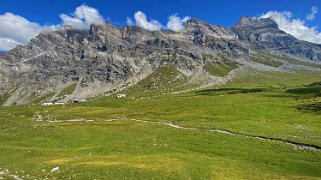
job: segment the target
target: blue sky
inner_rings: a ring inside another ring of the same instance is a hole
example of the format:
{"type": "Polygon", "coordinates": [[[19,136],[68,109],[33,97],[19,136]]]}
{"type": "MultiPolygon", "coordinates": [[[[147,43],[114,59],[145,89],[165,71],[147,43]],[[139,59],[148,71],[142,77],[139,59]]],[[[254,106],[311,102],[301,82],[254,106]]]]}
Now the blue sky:
{"type": "MultiPolygon", "coordinates": [[[[242,16],[257,16],[268,11],[290,11],[297,17],[304,19],[307,13],[309,13],[312,6],[316,6],[321,8],[321,0],[89,0],[45,0],[9,0],[11,1],[0,0],[0,14],[4,14],[6,12],[10,12],[24,17],[33,22],[37,22],[41,24],[57,24],[61,22],[58,14],[65,13],[73,13],[76,7],[84,4],[98,9],[102,16],[103,16],[114,24],[121,26],[126,23],[126,17],[131,16],[138,10],[142,11],[147,14],[149,18],[156,19],[165,24],[169,15],[177,13],[182,16],[189,16],[201,19],[211,23],[226,26],[231,26],[242,16]]],[[[308,23],[311,25],[321,25],[321,14],[317,14],[315,21],[308,23]]]]}
{"type": "MultiPolygon", "coordinates": [[[[135,21],[134,15],[137,11],[141,11],[146,15],[148,20],[155,19],[161,24],[165,26],[170,15],[176,14],[181,17],[187,16],[204,20],[210,23],[229,27],[234,25],[241,16],[254,16],[258,17],[263,14],[269,11],[283,12],[288,11],[293,14],[288,20],[299,19],[309,28],[314,27],[314,31],[320,32],[318,26],[321,25],[321,13],[315,13],[314,17],[311,21],[306,19],[307,14],[311,13],[311,7],[321,8],[321,0],[63,0],[9,0],[11,1],[0,0],[0,16],[9,12],[17,16],[22,17],[31,22],[37,23],[41,26],[45,26],[63,24],[60,14],[64,13],[72,18],[76,8],[84,4],[90,7],[97,9],[104,19],[117,26],[122,26],[126,24],[126,18],[129,17],[135,21]]],[[[2,33],[0,28],[0,38],[10,38],[5,37],[9,31],[2,33]]],[[[286,29],[288,25],[284,25],[284,29],[286,29]]],[[[7,20],[3,17],[2,22],[7,20]]],[[[2,46],[0,41],[0,50],[2,46]]],[[[320,38],[321,41],[321,33],[320,38]]]]}

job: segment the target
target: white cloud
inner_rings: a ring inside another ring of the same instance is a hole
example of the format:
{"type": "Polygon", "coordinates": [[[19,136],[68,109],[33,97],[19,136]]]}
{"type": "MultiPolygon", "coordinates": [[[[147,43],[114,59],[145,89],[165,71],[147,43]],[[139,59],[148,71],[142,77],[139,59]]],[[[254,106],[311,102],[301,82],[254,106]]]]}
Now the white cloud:
{"type": "Polygon", "coordinates": [[[311,21],[315,19],[315,16],[318,12],[318,8],[315,6],[314,5],[311,9],[310,15],[309,13],[306,17],[306,20],[311,21]]]}
{"type": "Polygon", "coordinates": [[[167,29],[175,31],[179,31],[183,29],[184,27],[183,23],[190,19],[190,17],[186,16],[183,18],[177,16],[177,14],[176,14],[169,16],[168,21],[166,27],[156,20],[152,20],[148,21],[146,14],[140,11],[137,11],[134,15],[134,17],[135,23],[131,18],[127,17],[127,25],[133,26],[134,25],[138,26],[150,31],[157,31],[163,29],[167,29]]]}
{"type": "Polygon", "coordinates": [[[10,39],[4,38],[0,38],[0,51],[7,51],[15,47],[21,43],[19,43],[17,41],[10,39]]]}
{"type": "Polygon", "coordinates": [[[186,16],[182,19],[182,18],[177,16],[177,14],[176,14],[169,16],[168,20],[169,20],[167,24],[167,28],[170,30],[177,31],[175,32],[181,31],[184,27],[183,23],[184,23],[190,19],[190,17],[186,16]]]}
{"type": "Polygon", "coordinates": [[[82,5],[78,7],[77,7],[74,13],[70,15],[70,16],[63,13],[64,14],[60,14],[60,18],[61,18],[63,22],[61,23],[64,25],[69,25],[75,28],[80,29],[85,29],[89,28],[91,24],[101,24],[105,22],[104,18],[102,17],[97,9],[90,7],[86,5],[82,5]]]}
{"type": "Polygon", "coordinates": [[[55,26],[42,26],[37,23],[31,22],[21,16],[10,13],[6,13],[2,15],[0,15],[0,49],[3,50],[9,50],[13,48],[18,44],[24,44],[28,43],[30,39],[36,36],[41,32],[45,30],[51,30],[55,29],[55,26]]]}
{"type": "MultiPolygon", "coordinates": [[[[0,16],[0,51],[7,51],[13,48],[18,44],[25,45],[33,38],[43,31],[51,31],[55,30],[61,26],[65,25],[69,25],[74,28],[81,29],[85,29],[89,28],[91,24],[100,24],[105,22],[105,20],[98,10],[94,8],[90,7],[86,5],[82,5],[77,7],[74,13],[68,15],[64,13],[60,14],[60,17],[62,21],[60,24],[49,26],[44,26],[34,22],[32,22],[18,15],[8,12],[0,16]]],[[[190,17],[179,18],[176,14],[169,17],[169,20],[166,27],[156,20],[148,20],[147,16],[141,11],[137,11],[134,15],[135,22],[131,19],[127,17],[127,25],[136,25],[143,28],[151,31],[155,31],[159,30],[163,28],[168,29],[175,31],[179,31],[184,28],[183,23],[187,21],[190,17]]]]}
{"type": "MultiPolygon", "coordinates": [[[[137,26],[141,27],[147,30],[154,31],[160,30],[163,26],[163,25],[156,20],[152,20],[148,21],[147,18],[147,16],[142,12],[141,11],[137,11],[134,15],[135,22],[137,26]]],[[[127,25],[133,24],[133,21],[129,18],[127,18],[127,23],[130,23],[127,25]]]]}
{"type": "Polygon", "coordinates": [[[77,29],[86,29],[88,25],[83,22],[82,20],[77,18],[71,17],[65,14],[60,14],[60,18],[62,19],[63,23],[63,25],[69,25],[77,29]]]}
{"type": "Polygon", "coordinates": [[[31,22],[23,17],[8,12],[0,16],[0,51],[7,51],[15,47],[16,45],[21,44],[23,45],[26,44],[33,38],[43,31],[51,31],[56,29],[60,26],[65,25],[69,25],[75,28],[84,29],[88,28],[93,23],[95,24],[104,23],[104,19],[97,10],[91,7],[84,5],[80,5],[82,6],[77,7],[75,11],[72,15],[61,14],[60,17],[62,20],[62,24],[55,25],[49,26],[43,26],[35,22],[31,22]]]}
{"type": "Polygon", "coordinates": [[[317,27],[308,27],[305,22],[305,21],[298,19],[296,19],[292,18],[292,13],[287,11],[281,12],[274,11],[270,11],[260,16],[262,17],[259,18],[270,18],[274,20],[278,25],[279,29],[297,38],[298,39],[314,43],[321,44],[321,33],[317,31],[317,27]]]}

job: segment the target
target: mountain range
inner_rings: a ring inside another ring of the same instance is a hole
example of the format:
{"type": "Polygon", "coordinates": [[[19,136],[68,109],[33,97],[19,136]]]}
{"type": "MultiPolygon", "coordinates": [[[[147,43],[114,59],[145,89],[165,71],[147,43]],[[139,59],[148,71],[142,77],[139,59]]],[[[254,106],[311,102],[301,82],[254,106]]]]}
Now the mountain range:
{"type": "Polygon", "coordinates": [[[56,101],[67,102],[74,99],[82,99],[119,93],[130,93],[134,91],[138,93],[148,93],[157,90],[161,94],[172,93],[205,87],[224,83],[250,70],[280,72],[302,70],[321,71],[321,45],[299,40],[279,29],[277,24],[271,19],[242,17],[235,26],[228,28],[210,24],[198,19],[190,19],[184,25],[184,29],[178,32],[166,30],[156,31],[149,31],[136,26],[127,26],[119,28],[107,23],[101,24],[92,24],[89,30],[80,30],[65,26],[56,31],[43,32],[31,40],[29,44],[24,46],[19,45],[10,51],[0,53],[0,91],[3,105],[24,104],[32,103],[36,104],[48,101],[56,101]]]}

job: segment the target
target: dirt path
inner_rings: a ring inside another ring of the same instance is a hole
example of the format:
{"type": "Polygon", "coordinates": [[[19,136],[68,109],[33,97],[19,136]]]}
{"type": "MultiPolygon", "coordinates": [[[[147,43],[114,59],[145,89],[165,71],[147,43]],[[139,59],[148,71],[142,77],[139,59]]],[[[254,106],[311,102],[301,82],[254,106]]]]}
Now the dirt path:
{"type": "MultiPolygon", "coordinates": [[[[225,134],[233,136],[245,137],[248,138],[257,139],[261,140],[268,141],[278,142],[286,144],[293,146],[293,150],[297,150],[314,151],[321,150],[321,147],[314,145],[305,144],[291,141],[286,140],[282,139],[271,138],[260,136],[256,136],[238,133],[226,130],[220,129],[212,129],[206,130],[202,129],[185,127],[167,122],[157,122],[141,120],[135,119],[127,118],[122,120],[127,120],[132,121],[146,123],[154,124],[165,125],[173,128],[187,130],[200,130],[213,132],[225,134]]],[[[108,121],[119,121],[122,119],[112,119],[108,121]]]]}
{"type": "MultiPolygon", "coordinates": [[[[257,139],[266,141],[270,141],[282,143],[287,144],[293,146],[293,150],[315,151],[320,150],[321,150],[321,146],[307,144],[296,142],[291,141],[282,139],[272,138],[260,136],[251,135],[234,132],[228,130],[220,129],[203,129],[186,127],[178,125],[168,122],[159,122],[142,120],[130,118],[125,118],[121,119],[114,119],[104,120],[109,122],[116,121],[132,121],[144,123],[154,124],[163,125],[174,128],[178,129],[187,130],[194,131],[192,130],[207,131],[225,134],[232,136],[247,137],[245,138],[257,139]]],[[[78,121],[90,122],[94,120],[90,120],[80,119],[82,120],[76,119],[78,120],[74,120],[58,121],[60,120],[53,121],[49,121],[50,123],[71,122],[80,122],[78,121]]]]}

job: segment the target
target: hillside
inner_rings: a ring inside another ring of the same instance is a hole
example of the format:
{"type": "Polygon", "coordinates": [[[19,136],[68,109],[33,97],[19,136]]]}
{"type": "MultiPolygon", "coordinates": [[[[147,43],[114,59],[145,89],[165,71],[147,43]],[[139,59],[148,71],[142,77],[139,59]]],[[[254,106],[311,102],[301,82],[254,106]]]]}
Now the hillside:
{"type": "Polygon", "coordinates": [[[136,26],[115,27],[107,23],[98,25],[92,24],[89,30],[79,30],[65,26],[54,32],[43,32],[33,39],[25,46],[18,46],[10,51],[0,53],[0,105],[0,143],[0,179],[218,179],[320,179],[321,175],[321,45],[301,41],[280,30],[274,20],[243,17],[233,27],[229,28],[210,24],[198,19],[190,19],[184,25],[184,29],[178,32],[166,30],[156,31],[148,31],[136,26]]]}
{"type": "Polygon", "coordinates": [[[113,94],[120,91],[127,92],[135,96],[140,96],[145,94],[147,88],[150,95],[165,94],[212,86],[225,83],[246,73],[252,68],[259,71],[286,72],[299,70],[320,71],[321,53],[321,45],[300,41],[280,30],[275,22],[270,19],[261,19],[242,17],[234,27],[230,28],[209,24],[197,19],[191,19],[185,23],[185,28],[179,32],[165,30],[159,31],[148,31],[135,26],[127,26],[120,28],[115,27],[110,24],[92,25],[89,30],[77,30],[66,26],[54,32],[44,32],[33,39],[25,46],[19,46],[8,52],[0,53],[0,93],[2,97],[1,101],[2,105],[25,104],[35,104],[47,101],[58,101],[67,102],[73,99],[82,99],[113,94]],[[159,74],[159,69],[171,69],[175,76],[167,71],[159,74]],[[144,93],[130,93],[133,89],[144,93]],[[155,80],[166,81],[159,84],[155,80]],[[176,83],[168,85],[172,81],[176,83]]]}

